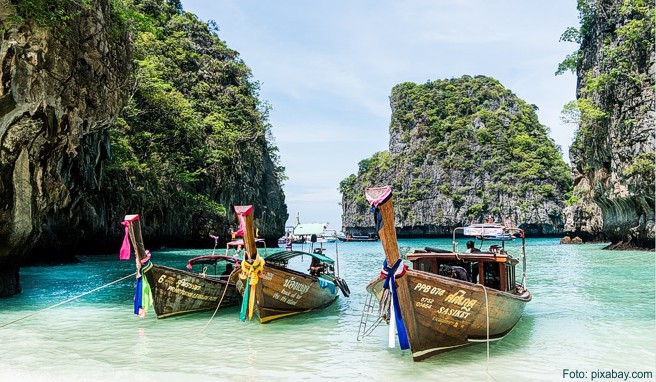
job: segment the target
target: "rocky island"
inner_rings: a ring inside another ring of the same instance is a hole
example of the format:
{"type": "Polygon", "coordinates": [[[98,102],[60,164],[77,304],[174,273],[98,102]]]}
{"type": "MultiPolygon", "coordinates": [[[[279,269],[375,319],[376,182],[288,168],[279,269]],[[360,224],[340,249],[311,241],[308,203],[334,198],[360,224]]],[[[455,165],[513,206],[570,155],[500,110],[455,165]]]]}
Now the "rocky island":
{"type": "Polygon", "coordinates": [[[563,202],[571,188],[569,170],[553,140],[548,137],[547,128],[538,121],[535,105],[527,104],[493,78],[482,76],[464,76],[460,78],[431,81],[424,84],[404,83],[394,87],[390,99],[392,114],[389,130],[390,138],[389,151],[380,152],[360,162],[358,174],[352,174],[341,182],[343,217],[343,227],[352,234],[365,234],[373,230],[373,221],[362,191],[367,186],[391,185],[395,193],[398,233],[400,237],[449,236],[454,227],[466,225],[471,221],[481,222],[490,218],[497,222],[521,225],[532,235],[561,235],[564,225],[562,217],[563,202]]]}

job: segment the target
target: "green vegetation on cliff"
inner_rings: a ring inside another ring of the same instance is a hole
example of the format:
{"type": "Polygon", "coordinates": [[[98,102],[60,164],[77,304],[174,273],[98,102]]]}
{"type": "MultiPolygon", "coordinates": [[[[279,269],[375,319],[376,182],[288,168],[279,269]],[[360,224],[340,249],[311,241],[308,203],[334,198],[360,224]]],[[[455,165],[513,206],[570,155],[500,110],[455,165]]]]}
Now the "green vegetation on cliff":
{"type": "MultiPolygon", "coordinates": [[[[536,106],[527,104],[492,78],[481,76],[432,81],[423,84],[405,83],[395,86],[391,96],[392,114],[390,126],[390,151],[377,153],[360,162],[357,176],[351,175],[340,183],[344,204],[356,203],[358,211],[364,211],[366,204],[362,195],[365,187],[390,183],[395,190],[397,210],[400,220],[404,225],[429,224],[448,226],[492,215],[498,219],[528,220],[521,217],[550,200],[553,204],[546,213],[552,219],[548,222],[557,226],[560,200],[571,188],[569,170],[555,144],[548,136],[548,129],[539,123],[536,113],[536,106]],[[509,203],[518,203],[519,213],[504,205],[509,203]],[[430,215],[426,215],[421,209],[433,209],[430,215]]],[[[345,216],[346,225],[353,226],[349,216],[345,216]]],[[[354,213],[346,207],[345,215],[354,213]]]]}
{"type": "MultiPolygon", "coordinates": [[[[15,11],[9,14],[5,22],[15,25],[20,25],[26,22],[31,22],[38,27],[51,29],[58,32],[65,32],[69,30],[68,24],[79,11],[71,0],[32,0],[28,1],[10,0],[8,4],[2,6],[13,6],[15,11]]],[[[82,0],[80,3],[89,8],[89,0],[82,0]]]]}
{"type": "MultiPolygon", "coordinates": [[[[606,130],[598,127],[610,125],[611,111],[604,106],[624,103],[627,98],[636,97],[653,82],[653,74],[646,70],[655,49],[655,11],[653,2],[642,0],[625,1],[618,6],[617,13],[626,20],[619,24],[613,25],[614,30],[610,31],[614,38],[599,38],[600,32],[595,26],[613,13],[610,6],[598,1],[578,0],[581,24],[579,28],[570,27],[563,34],[560,40],[579,43],[588,42],[585,47],[570,54],[560,65],[556,74],[561,74],[568,70],[575,74],[580,69],[579,76],[582,80],[578,90],[578,99],[567,104],[563,109],[563,118],[568,122],[577,123],[579,127],[573,145],[573,149],[579,151],[583,157],[602,162],[597,153],[598,142],[606,140],[606,130]],[[592,57],[600,58],[593,67],[586,63],[592,57]],[[597,46],[588,43],[597,40],[602,44],[597,46]]],[[[656,167],[653,161],[650,166],[643,165],[623,173],[623,177],[640,177],[639,182],[649,185],[653,184],[656,167]]],[[[649,105],[644,105],[645,109],[638,111],[646,115],[649,105]]],[[[616,19],[609,19],[608,24],[618,23],[616,19]]],[[[630,128],[633,121],[627,120],[626,125],[630,128]]],[[[646,159],[653,157],[653,153],[648,153],[646,159]]]]}
{"type": "Polygon", "coordinates": [[[280,193],[280,184],[284,177],[284,169],[277,165],[277,149],[271,142],[270,127],[267,121],[268,106],[258,100],[258,83],[252,80],[250,70],[234,51],[215,35],[216,26],[201,22],[195,15],[183,11],[178,1],[147,0],[140,3],[133,9],[145,16],[144,27],[134,35],[134,72],[127,86],[128,102],[111,133],[112,158],[107,167],[105,182],[112,191],[121,192],[124,199],[120,204],[144,208],[154,215],[163,215],[164,211],[185,211],[193,215],[195,223],[199,228],[216,227],[217,221],[232,220],[232,214],[226,217],[227,205],[220,200],[235,200],[220,194],[225,190],[261,186],[257,184],[236,185],[239,175],[253,170],[253,166],[259,167],[259,172],[266,171],[266,163],[270,163],[272,175],[280,193]]]}
{"type": "MultiPolygon", "coordinates": [[[[71,25],[82,10],[92,11],[92,0],[31,0],[27,1],[15,0],[9,0],[7,5],[14,8],[5,21],[8,25],[0,25],[0,31],[4,27],[22,25],[29,22],[37,27],[47,29],[55,34],[60,38],[65,38],[71,30],[71,25]]],[[[110,29],[115,36],[126,31],[136,31],[148,24],[147,17],[133,8],[136,0],[107,0],[111,13],[111,22],[110,29]]]]}

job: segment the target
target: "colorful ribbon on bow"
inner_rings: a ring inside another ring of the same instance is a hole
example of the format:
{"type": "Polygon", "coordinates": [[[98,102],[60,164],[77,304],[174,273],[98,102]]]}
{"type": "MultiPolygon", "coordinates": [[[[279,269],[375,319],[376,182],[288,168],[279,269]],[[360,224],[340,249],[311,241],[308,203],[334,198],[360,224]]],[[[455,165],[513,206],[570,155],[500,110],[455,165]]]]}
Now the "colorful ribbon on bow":
{"type": "Polygon", "coordinates": [[[151,256],[150,251],[146,250],[146,256],[148,256],[140,261],[137,259],[136,269],[137,267],[137,280],[135,288],[134,307],[134,313],[140,317],[145,318],[147,312],[150,308],[152,304],[152,295],[150,286],[144,274],[154,266],[150,260],[151,256]]]}
{"type": "Polygon", "coordinates": [[[398,277],[402,277],[407,269],[407,265],[403,264],[402,259],[399,258],[392,267],[388,267],[387,260],[386,258],[383,262],[383,267],[381,271],[381,275],[385,280],[383,286],[384,289],[389,289],[391,293],[394,312],[394,316],[398,334],[400,347],[405,350],[410,348],[409,342],[405,328],[397,294],[397,284],[395,279],[398,277]]]}
{"type": "Polygon", "coordinates": [[[377,207],[373,207],[373,206],[370,208],[370,212],[372,212],[374,217],[374,223],[376,231],[379,232],[382,228],[384,224],[382,217],[381,210],[377,207]]]}
{"type": "Polygon", "coordinates": [[[244,292],[240,314],[241,321],[245,321],[246,317],[250,320],[252,317],[254,309],[255,294],[255,289],[260,277],[263,277],[263,271],[265,263],[264,259],[257,255],[255,259],[250,263],[246,260],[248,256],[247,254],[241,264],[241,271],[238,277],[242,280],[245,280],[244,292]]]}
{"type": "Polygon", "coordinates": [[[130,260],[131,249],[129,237],[129,231],[130,223],[135,221],[139,219],[139,215],[128,215],[121,223],[125,228],[125,233],[122,245],[119,254],[119,260],[130,260]]]}

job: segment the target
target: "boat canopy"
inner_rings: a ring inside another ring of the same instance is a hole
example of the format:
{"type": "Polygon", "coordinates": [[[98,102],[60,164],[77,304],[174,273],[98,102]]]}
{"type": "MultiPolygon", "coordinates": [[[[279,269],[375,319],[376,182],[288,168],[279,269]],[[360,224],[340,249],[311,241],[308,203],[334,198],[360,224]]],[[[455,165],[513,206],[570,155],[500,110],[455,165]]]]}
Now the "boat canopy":
{"type": "Polygon", "coordinates": [[[473,236],[486,239],[495,240],[513,240],[514,236],[509,232],[513,230],[502,225],[496,224],[473,224],[465,227],[464,226],[463,233],[466,236],[473,236]]]}
{"type": "Polygon", "coordinates": [[[315,253],[311,253],[299,251],[282,251],[280,252],[273,253],[265,257],[265,261],[281,262],[285,262],[292,258],[300,256],[310,256],[319,260],[326,263],[332,264],[336,261],[324,255],[315,253]]]}
{"type": "Polygon", "coordinates": [[[311,234],[319,235],[324,233],[324,230],[327,230],[327,224],[321,223],[310,223],[308,224],[299,224],[295,227],[293,231],[294,235],[313,235],[311,234]]]}

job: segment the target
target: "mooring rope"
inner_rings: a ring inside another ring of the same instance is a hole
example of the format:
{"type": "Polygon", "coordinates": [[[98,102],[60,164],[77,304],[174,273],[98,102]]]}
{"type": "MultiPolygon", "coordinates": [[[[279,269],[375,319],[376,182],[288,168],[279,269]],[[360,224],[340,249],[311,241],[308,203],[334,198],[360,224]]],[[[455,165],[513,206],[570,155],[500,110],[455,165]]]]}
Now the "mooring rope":
{"type": "Polygon", "coordinates": [[[480,284],[476,284],[483,288],[485,297],[486,315],[486,374],[494,380],[497,381],[495,377],[491,375],[489,371],[490,351],[490,328],[489,307],[487,289],[484,285],[480,284]]]}
{"type": "Polygon", "coordinates": [[[219,302],[213,314],[206,324],[204,328],[202,329],[200,333],[203,333],[215,316],[223,300],[227,290],[229,286],[229,281],[234,273],[240,269],[237,268],[233,270],[229,276],[225,286],[224,289],[223,293],[219,302]]]}
{"type": "Polygon", "coordinates": [[[12,321],[7,323],[0,326],[0,328],[3,328],[17,322],[56,307],[77,299],[84,296],[126,279],[130,277],[135,276],[136,272],[129,275],[111,282],[87,292],[81,294],[64,301],[32,313],[12,321]]]}

